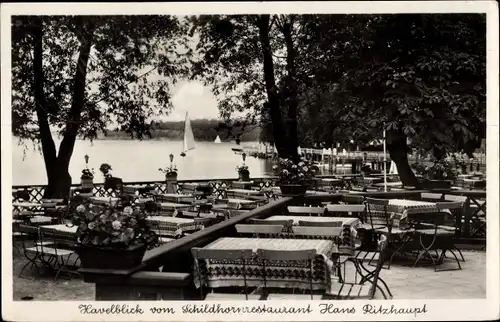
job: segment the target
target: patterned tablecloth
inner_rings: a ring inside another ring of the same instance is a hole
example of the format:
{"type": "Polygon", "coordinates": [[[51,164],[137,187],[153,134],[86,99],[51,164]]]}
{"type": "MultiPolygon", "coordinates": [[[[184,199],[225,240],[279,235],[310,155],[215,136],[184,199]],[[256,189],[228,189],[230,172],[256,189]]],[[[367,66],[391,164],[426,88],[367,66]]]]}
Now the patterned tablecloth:
{"type": "Polygon", "coordinates": [[[406,220],[412,214],[430,214],[435,213],[439,211],[435,202],[419,201],[403,199],[389,199],[388,212],[395,216],[394,219],[401,221],[406,220]]]}
{"type": "MultiPolygon", "coordinates": [[[[230,250],[251,249],[256,253],[254,259],[246,263],[247,286],[254,287],[263,285],[262,262],[256,255],[257,249],[280,250],[303,250],[316,249],[317,255],[313,262],[313,289],[326,289],[329,285],[335,270],[332,269],[333,263],[330,259],[336,248],[334,242],[330,240],[262,238],[239,238],[223,237],[206,246],[205,248],[230,250]]],[[[268,287],[309,288],[309,268],[305,262],[285,261],[268,261],[266,265],[266,278],[268,287]]],[[[206,277],[205,283],[211,288],[236,286],[241,287],[245,285],[242,273],[243,266],[241,262],[235,261],[220,261],[208,260],[199,262],[200,268],[206,277]]],[[[199,278],[195,272],[195,284],[199,287],[199,278]]]]}
{"type": "Polygon", "coordinates": [[[184,232],[189,232],[204,228],[196,223],[194,219],[173,217],[163,216],[150,216],[147,220],[153,223],[153,231],[162,236],[172,236],[174,237],[180,235],[184,232]],[[155,228],[154,222],[158,222],[159,224],[158,228],[155,228]]]}

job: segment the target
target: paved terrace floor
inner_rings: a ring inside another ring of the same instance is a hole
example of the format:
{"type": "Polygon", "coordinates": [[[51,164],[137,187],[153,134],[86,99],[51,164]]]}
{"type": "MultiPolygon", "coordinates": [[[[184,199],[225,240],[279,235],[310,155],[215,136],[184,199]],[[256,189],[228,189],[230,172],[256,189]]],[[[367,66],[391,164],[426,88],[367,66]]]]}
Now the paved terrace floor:
{"type": "MultiPolygon", "coordinates": [[[[486,298],[486,251],[468,250],[462,251],[466,261],[462,263],[462,270],[435,272],[433,268],[428,266],[418,266],[414,268],[403,262],[398,261],[394,263],[390,270],[382,269],[381,276],[389,286],[395,299],[443,299],[486,298]]],[[[20,300],[24,297],[29,296],[36,300],[46,301],[51,300],[66,300],[70,301],[81,300],[94,300],[95,293],[93,284],[85,283],[77,276],[68,281],[63,277],[56,281],[51,277],[40,277],[29,279],[17,277],[26,260],[19,253],[14,253],[13,300],[20,300]]],[[[444,265],[451,268],[457,264],[448,258],[444,265]]],[[[35,276],[36,272],[33,268],[33,271],[26,270],[22,275],[35,276]]],[[[377,298],[381,297],[380,293],[377,298]]]]}

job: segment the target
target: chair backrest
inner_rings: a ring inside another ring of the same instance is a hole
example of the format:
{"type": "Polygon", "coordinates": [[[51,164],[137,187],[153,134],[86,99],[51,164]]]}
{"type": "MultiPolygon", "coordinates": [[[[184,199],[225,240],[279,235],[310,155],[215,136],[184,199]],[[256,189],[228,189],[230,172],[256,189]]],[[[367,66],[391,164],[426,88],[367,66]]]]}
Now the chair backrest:
{"type": "Polygon", "coordinates": [[[465,196],[449,195],[445,195],[445,196],[444,200],[447,201],[461,202],[465,202],[467,199],[467,197],[465,196]]]}
{"type": "Polygon", "coordinates": [[[454,209],[462,209],[463,207],[463,203],[461,202],[437,202],[436,204],[436,208],[440,210],[447,209],[451,210],[454,209]]]}
{"type": "Polygon", "coordinates": [[[218,249],[200,248],[194,247],[190,250],[192,254],[195,259],[202,259],[225,260],[249,260],[253,258],[253,251],[250,249],[242,249],[238,250],[226,249],[218,249]]]}
{"type": "Polygon", "coordinates": [[[326,238],[330,239],[333,238],[342,236],[343,227],[324,227],[312,226],[292,226],[292,230],[295,236],[313,237],[326,238]]]}
{"type": "Polygon", "coordinates": [[[312,301],[313,297],[313,262],[317,252],[315,249],[301,250],[279,250],[257,249],[257,255],[261,261],[263,267],[264,291],[267,292],[267,275],[268,271],[266,267],[268,261],[302,261],[306,262],[309,269],[309,274],[308,274],[311,299],[312,301]]]}
{"type": "Polygon", "coordinates": [[[350,204],[360,204],[364,202],[364,200],[363,196],[361,196],[353,194],[344,194],[341,196],[341,200],[345,203],[350,204]]]}
{"type": "Polygon", "coordinates": [[[342,216],[351,214],[354,216],[359,217],[361,213],[365,212],[366,207],[365,204],[328,204],[326,207],[328,212],[333,214],[336,215],[340,215],[342,216]]]}
{"type": "Polygon", "coordinates": [[[387,211],[389,203],[389,200],[385,199],[379,199],[366,197],[365,199],[367,218],[366,218],[371,225],[372,229],[379,225],[390,227],[392,226],[389,219],[389,215],[387,211]]]}
{"type": "Polygon", "coordinates": [[[299,226],[318,227],[341,227],[343,226],[343,222],[341,221],[325,221],[323,222],[313,221],[299,220],[298,225],[299,223],[299,226]]]}
{"type": "Polygon", "coordinates": [[[436,201],[443,200],[444,196],[443,194],[439,193],[427,193],[423,192],[425,193],[421,193],[421,199],[423,200],[432,201],[436,201]]]}
{"type": "Polygon", "coordinates": [[[249,222],[250,224],[261,225],[282,225],[286,228],[288,228],[292,226],[293,225],[293,221],[292,219],[288,220],[273,220],[259,219],[251,218],[249,222]]]}
{"type": "Polygon", "coordinates": [[[237,224],[236,226],[235,224],[236,231],[241,234],[252,234],[256,236],[263,235],[277,235],[281,233],[283,231],[284,227],[283,225],[263,225],[241,224],[237,224]]]}
{"type": "Polygon", "coordinates": [[[253,259],[254,255],[252,249],[242,249],[238,250],[224,249],[213,249],[201,248],[193,247],[191,250],[194,260],[196,271],[198,276],[200,280],[200,289],[201,299],[203,299],[203,294],[204,276],[201,269],[200,270],[199,260],[224,260],[241,261],[243,266],[241,272],[243,276],[244,280],[244,289],[246,298],[248,301],[248,291],[246,275],[246,265],[247,261],[253,259]]]}
{"type": "Polygon", "coordinates": [[[299,215],[297,214],[317,215],[323,215],[325,212],[325,208],[321,207],[310,207],[292,206],[288,206],[287,210],[290,214],[299,215]]]}

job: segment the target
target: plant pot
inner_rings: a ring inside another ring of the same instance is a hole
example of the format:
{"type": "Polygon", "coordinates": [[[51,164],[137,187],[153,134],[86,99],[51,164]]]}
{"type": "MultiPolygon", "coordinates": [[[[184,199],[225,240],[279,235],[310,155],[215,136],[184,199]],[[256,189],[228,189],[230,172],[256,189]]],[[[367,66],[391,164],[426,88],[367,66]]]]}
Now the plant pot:
{"type": "Polygon", "coordinates": [[[173,173],[169,173],[165,174],[165,180],[168,181],[177,181],[178,174],[175,172],[171,172],[173,173]]]}
{"type": "Polygon", "coordinates": [[[112,269],[129,269],[137,266],[141,263],[146,250],[146,245],[136,245],[125,248],[110,248],[85,245],[80,245],[77,250],[81,263],[82,268],[112,269]]]}
{"type": "Polygon", "coordinates": [[[306,185],[296,184],[281,184],[280,187],[280,189],[283,195],[305,195],[306,191],[307,191],[307,187],[306,185]]]}
{"type": "Polygon", "coordinates": [[[250,174],[248,170],[244,170],[242,171],[238,171],[239,181],[250,181],[250,174]]]}
{"type": "Polygon", "coordinates": [[[82,178],[81,181],[81,187],[84,189],[93,189],[94,185],[93,184],[93,179],[87,178],[82,178]]]}

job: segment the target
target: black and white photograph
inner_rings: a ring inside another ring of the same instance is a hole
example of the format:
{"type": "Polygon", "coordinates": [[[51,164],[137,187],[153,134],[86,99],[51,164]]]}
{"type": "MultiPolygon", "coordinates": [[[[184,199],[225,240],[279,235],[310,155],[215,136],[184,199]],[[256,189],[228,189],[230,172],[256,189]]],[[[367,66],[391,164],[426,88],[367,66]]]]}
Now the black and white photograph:
{"type": "Polygon", "coordinates": [[[499,274],[498,3],[490,1],[441,1],[414,2],[282,2],[172,3],[2,4],[2,259],[3,301],[10,301],[1,316],[8,321],[171,320],[224,321],[244,319],[277,320],[331,320],[494,319],[499,317],[499,274]]]}

